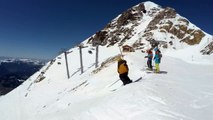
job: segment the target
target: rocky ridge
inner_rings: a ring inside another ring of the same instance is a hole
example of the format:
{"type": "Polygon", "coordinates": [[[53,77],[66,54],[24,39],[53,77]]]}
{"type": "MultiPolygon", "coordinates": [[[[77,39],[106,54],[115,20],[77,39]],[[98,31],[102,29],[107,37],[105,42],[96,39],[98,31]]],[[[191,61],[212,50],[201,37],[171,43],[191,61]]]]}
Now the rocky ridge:
{"type": "MultiPolygon", "coordinates": [[[[176,10],[170,7],[162,8],[161,6],[155,5],[156,6],[148,9],[146,7],[147,2],[143,3],[141,3],[125,11],[116,18],[106,25],[103,29],[99,31],[89,38],[87,43],[95,45],[98,44],[109,47],[116,44],[116,43],[120,46],[124,45],[126,41],[130,40],[133,36],[137,35],[140,37],[131,46],[137,49],[144,49],[147,42],[153,46],[159,45],[161,47],[166,48],[171,47],[177,49],[174,43],[185,44],[191,46],[199,44],[207,34],[203,31],[194,25],[188,20],[177,13],[176,10]],[[144,20],[147,21],[146,19],[147,17],[151,18],[147,26],[145,26],[145,30],[143,30],[139,33],[135,32],[136,28],[142,24],[144,20]],[[159,33],[162,37],[159,37],[159,33]]],[[[212,49],[212,40],[208,40],[210,41],[205,45],[207,46],[200,51],[204,54],[211,54],[213,50],[212,49]]],[[[148,3],[154,4],[155,3],[149,2],[148,3]]]]}

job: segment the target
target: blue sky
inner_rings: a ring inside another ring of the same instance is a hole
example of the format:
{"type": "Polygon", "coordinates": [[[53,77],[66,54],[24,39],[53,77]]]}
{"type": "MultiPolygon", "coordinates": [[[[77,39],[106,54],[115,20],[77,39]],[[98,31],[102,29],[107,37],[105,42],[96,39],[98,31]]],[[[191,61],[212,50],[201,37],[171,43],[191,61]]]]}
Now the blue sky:
{"type": "MultiPolygon", "coordinates": [[[[0,0],[0,56],[5,56],[35,58],[39,58],[50,59],[56,57],[59,51],[63,48],[70,48],[76,45],[100,30],[108,23],[114,18],[121,13],[131,7],[139,3],[144,2],[143,0],[0,0]]],[[[178,13],[183,16],[189,19],[193,23],[211,35],[213,32],[213,13],[212,4],[211,0],[151,0],[163,7],[169,6],[175,8],[178,13]]]]}

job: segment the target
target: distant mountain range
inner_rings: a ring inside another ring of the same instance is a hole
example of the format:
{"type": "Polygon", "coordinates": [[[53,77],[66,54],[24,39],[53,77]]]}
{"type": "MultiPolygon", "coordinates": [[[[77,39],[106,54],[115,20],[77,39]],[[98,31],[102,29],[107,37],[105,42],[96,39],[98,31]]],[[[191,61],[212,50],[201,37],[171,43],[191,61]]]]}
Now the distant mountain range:
{"type": "Polygon", "coordinates": [[[21,58],[15,57],[17,58],[13,57],[10,57],[0,56],[0,63],[3,62],[11,62],[18,61],[27,62],[27,63],[31,62],[35,64],[44,64],[50,60],[45,59],[41,59],[29,58],[21,58]]]}
{"type": "Polygon", "coordinates": [[[22,58],[3,57],[2,57],[0,57],[0,95],[3,95],[7,93],[12,90],[18,86],[29,77],[41,68],[47,61],[45,60],[30,59],[22,58]]]}

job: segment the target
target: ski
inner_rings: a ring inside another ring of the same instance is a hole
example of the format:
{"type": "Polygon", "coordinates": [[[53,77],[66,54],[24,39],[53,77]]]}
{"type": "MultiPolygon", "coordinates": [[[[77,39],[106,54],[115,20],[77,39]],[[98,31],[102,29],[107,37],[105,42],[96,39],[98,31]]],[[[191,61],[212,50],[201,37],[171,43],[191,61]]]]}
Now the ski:
{"type": "MultiPolygon", "coordinates": [[[[139,79],[134,80],[130,83],[129,84],[137,82],[141,81],[142,79],[142,77],[137,78],[139,79]]],[[[124,85],[123,84],[119,87],[111,90],[109,91],[115,91],[119,88],[123,86],[129,85],[128,84],[124,85]]],[[[110,85],[110,88],[112,86],[120,80],[116,80],[113,84],[110,85]]]]}

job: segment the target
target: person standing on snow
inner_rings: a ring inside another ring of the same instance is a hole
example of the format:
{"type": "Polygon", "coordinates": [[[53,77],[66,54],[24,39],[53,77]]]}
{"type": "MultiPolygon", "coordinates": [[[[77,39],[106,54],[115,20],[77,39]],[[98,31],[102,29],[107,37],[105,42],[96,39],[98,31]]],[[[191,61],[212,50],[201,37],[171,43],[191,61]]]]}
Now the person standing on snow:
{"type": "Polygon", "coordinates": [[[156,73],[159,73],[160,72],[159,63],[160,65],[162,55],[159,49],[157,49],[155,53],[154,62],[155,60],[156,73]]]}
{"type": "Polygon", "coordinates": [[[148,58],[147,63],[148,69],[151,70],[152,70],[152,66],[153,68],[152,64],[152,60],[153,56],[152,49],[148,49],[147,51],[148,55],[144,57],[147,58],[148,58]]]}
{"type": "Polygon", "coordinates": [[[128,73],[129,69],[127,63],[128,62],[120,57],[118,60],[118,69],[117,70],[119,74],[120,79],[123,83],[123,85],[124,85],[128,84],[132,82],[132,80],[130,80],[129,76],[128,78],[128,73]]]}
{"type": "Polygon", "coordinates": [[[161,63],[161,59],[162,55],[161,52],[158,47],[157,45],[154,49],[155,53],[157,52],[155,51],[159,51],[160,55],[160,61],[161,63]]]}

